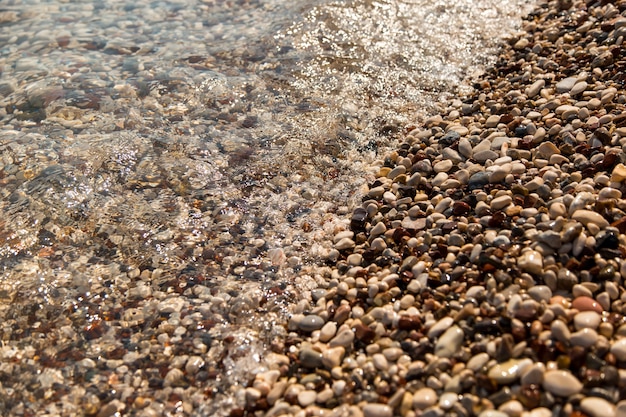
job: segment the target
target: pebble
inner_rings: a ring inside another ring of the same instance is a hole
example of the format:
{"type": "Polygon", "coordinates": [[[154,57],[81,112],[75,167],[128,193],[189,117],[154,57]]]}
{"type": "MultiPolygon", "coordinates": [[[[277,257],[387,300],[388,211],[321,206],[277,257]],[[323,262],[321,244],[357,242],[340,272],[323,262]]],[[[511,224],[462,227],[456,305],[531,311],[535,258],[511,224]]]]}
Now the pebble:
{"type": "Polygon", "coordinates": [[[440,396],[438,404],[440,408],[444,410],[451,410],[458,401],[459,399],[459,395],[453,392],[445,392],[440,396]]]}
{"type": "Polygon", "coordinates": [[[552,296],[552,292],[550,288],[546,285],[537,285],[532,287],[528,290],[528,294],[535,300],[539,302],[544,301],[548,303],[552,296]]]}
{"type": "Polygon", "coordinates": [[[528,97],[532,98],[539,94],[540,90],[545,87],[545,80],[543,79],[539,79],[527,88],[525,92],[528,97]]]}
{"type": "Polygon", "coordinates": [[[572,215],[572,219],[576,220],[588,227],[590,224],[594,224],[601,229],[608,227],[609,223],[601,214],[588,210],[576,210],[572,215]]]}
{"type": "Polygon", "coordinates": [[[322,318],[316,315],[307,315],[300,320],[298,324],[298,328],[303,331],[308,332],[312,332],[320,329],[324,326],[325,322],[322,318]]]}
{"type": "Polygon", "coordinates": [[[564,216],[568,213],[564,204],[559,202],[557,202],[550,205],[548,213],[549,213],[551,219],[555,219],[558,217],[562,217],[564,216]]]}
{"type": "Polygon", "coordinates": [[[492,200],[490,205],[493,210],[501,210],[510,205],[512,201],[512,197],[508,195],[503,195],[492,200]]]}
{"type": "Polygon", "coordinates": [[[464,138],[461,138],[458,143],[458,150],[460,154],[466,158],[472,158],[473,154],[473,149],[468,139],[464,138]]]}
{"type": "Polygon", "coordinates": [[[560,154],[560,151],[556,145],[555,145],[551,142],[543,142],[536,148],[537,150],[537,156],[546,159],[550,159],[550,157],[556,154],[560,154]]]}
{"type": "Polygon", "coordinates": [[[434,171],[439,173],[440,172],[448,172],[453,167],[453,163],[451,160],[447,159],[436,163],[433,167],[434,171]]]}
{"type": "Polygon", "coordinates": [[[373,363],[376,368],[377,369],[381,371],[386,371],[389,367],[389,365],[386,357],[382,354],[378,353],[379,354],[374,354],[372,357],[373,363]]]}
{"type": "Polygon", "coordinates": [[[500,115],[490,115],[485,122],[485,127],[490,128],[496,127],[498,124],[500,120],[500,115]]]}
{"type": "Polygon", "coordinates": [[[549,370],[545,373],[542,385],[545,390],[557,396],[566,397],[579,393],[583,387],[582,383],[568,371],[564,370],[549,370]]]}
{"type": "Polygon", "coordinates": [[[580,406],[581,410],[591,417],[615,417],[617,414],[616,406],[605,399],[597,397],[585,397],[580,402],[580,406]]]}
{"type": "Polygon", "coordinates": [[[505,412],[497,410],[487,410],[480,412],[477,417],[513,417],[505,412]]]}
{"type": "Polygon", "coordinates": [[[355,242],[351,239],[346,237],[340,240],[336,243],[335,244],[335,248],[338,250],[344,250],[351,249],[355,247],[355,242]]]}
{"type": "Polygon", "coordinates": [[[489,369],[488,374],[489,378],[500,384],[509,384],[517,380],[528,367],[532,365],[532,359],[511,359],[505,362],[494,365],[493,367],[489,369]]]}
{"type": "Polygon", "coordinates": [[[541,274],[543,267],[543,259],[542,255],[538,252],[529,248],[528,250],[524,251],[521,256],[517,259],[517,263],[520,268],[525,271],[535,274],[541,274]]]}
{"type": "Polygon", "coordinates": [[[363,417],[393,417],[393,409],[387,405],[383,404],[378,404],[367,404],[363,406],[363,417]]]}
{"type": "Polygon", "coordinates": [[[332,339],[335,335],[337,330],[337,323],[333,321],[329,321],[324,324],[320,330],[319,339],[322,342],[327,342],[332,339]]]}
{"type": "Polygon", "coordinates": [[[575,96],[585,91],[588,87],[588,83],[584,81],[578,81],[570,91],[571,96],[575,96]]]}
{"type": "Polygon", "coordinates": [[[199,356],[190,356],[187,361],[185,366],[185,370],[188,374],[192,375],[197,374],[200,369],[205,365],[205,362],[203,358],[199,356]]]}
{"type": "Polygon", "coordinates": [[[556,84],[556,89],[557,93],[561,93],[570,92],[570,91],[574,86],[578,80],[578,78],[576,77],[568,77],[563,79],[556,84]]]}
{"type": "Polygon", "coordinates": [[[330,340],[329,345],[331,347],[341,346],[345,348],[350,347],[353,342],[355,336],[354,335],[353,331],[348,329],[343,330],[332,339],[330,340]]]}
{"type": "Polygon", "coordinates": [[[454,323],[454,319],[449,316],[445,316],[437,321],[428,331],[427,335],[429,339],[434,339],[438,337],[451,327],[454,323]]]}
{"type": "Polygon", "coordinates": [[[599,314],[603,312],[603,308],[597,301],[592,298],[588,296],[580,296],[575,298],[572,302],[572,308],[576,309],[582,312],[585,311],[593,311],[599,314]]]}
{"type": "Polygon", "coordinates": [[[549,409],[544,407],[539,407],[530,411],[527,416],[523,416],[526,417],[551,417],[553,416],[553,412],[549,409]]]}
{"type": "Polygon", "coordinates": [[[540,385],[543,381],[546,370],[546,367],[543,363],[539,362],[533,364],[525,369],[521,374],[520,382],[524,385],[532,385],[530,384],[540,385]]]}
{"type": "Polygon", "coordinates": [[[297,398],[298,402],[301,407],[307,407],[315,402],[317,395],[316,391],[310,390],[303,390],[297,394],[297,398]]]}
{"type": "Polygon", "coordinates": [[[413,394],[413,407],[419,410],[423,410],[434,405],[438,403],[438,396],[435,390],[428,387],[417,389],[417,391],[413,394]]]}
{"type": "Polygon", "coordinates": [[[524,405],[519,401],[515,400],[511,400],[504,403],[498,407],[498,410],[505,413],[509,417],[521,417],[524,411],[524,405]]]}
{"type": "Polygon", "coordinates": [[[558,340],[564,343],[569,343],[571,337],[571,333],[566,323],[560,320],[554,320],[551,324],[551,331],[553,336],[558,340]]]}
{"type": "Polygon", "coordinates": [[[626,338],[621,338],[613,343],[611,346],[610,351],[619,361],[626,361],[626,338]]]}
{"type": "Polygon", "coordinates": [[[310,348],[304,348],[300,350],[299,358],[301,363],[303,367],[312,369],[319,368],[323,367],[323,362],[322,353],[318,351],[314,350],[310,348]]]}
{"type": "Polygon", "coordinates": [[[496,152],[491,150],[487,150],[477,151],[474,148],[473,153],[473,157],[476,161],[480,163],[484,163],[489,160],[494,160],[499,156],[496,152]]]}
{"type": "Polygon", "coordinates": [[[355,253],[350,255],[349,255],[347,259],[346,259],[348,264],[352,266],[357,266],[361,265],[363,258],[361,254],[355,253]]]}
{"type": "Polygon", "coordinates": [[[454,325],[444,332],[441,336],[437,342],[435,346],[435,355],[442,358],[448,358],[454,355],[458,352],[460,348],[463,343],[464,337],[464,333],[462,329],[456,325],[454,325]]]}
{"type": "Polygon", "coordinates": [[[584,311],[577,313],[574,317],[574,324],[576,329],[579,330],[587,328],[592,329],[597,329],[602,319],[601,315],[594,311],[584,311]]]}
{"type": "Polygon", "coordinates": [[[615,166],[613,170],[610,178],[611,182],[619,183],[624,181],[625,179],[626,181],[626,167],[624,164],[620,163],[615,166]]]}
{"type": "Polygon", "coordinates": [[[335,367],[340,366],[343,360],[345,353],[345,348],[342,346],[337,346],[339,347],[329,348],[322,353],[322,363],[327,369],[331,369],[335,367]]]}
{"type": "Polygon", "coordinates": [[[598,338],[598,333],[594,330],[590,328],[584,328],[570,335],[570,343],[575,346],[579,346],[585,348],[589,348],[596,345],[598,338]]]}
{"type": "Polygon", "coordinates": [[[483,352],[475,355],[467,362],[466,367],[471,370],[475,372],[476,372],[483,368],[487,363],[490,359],[489,354],[485,353],[487,352],[483,352]]]}

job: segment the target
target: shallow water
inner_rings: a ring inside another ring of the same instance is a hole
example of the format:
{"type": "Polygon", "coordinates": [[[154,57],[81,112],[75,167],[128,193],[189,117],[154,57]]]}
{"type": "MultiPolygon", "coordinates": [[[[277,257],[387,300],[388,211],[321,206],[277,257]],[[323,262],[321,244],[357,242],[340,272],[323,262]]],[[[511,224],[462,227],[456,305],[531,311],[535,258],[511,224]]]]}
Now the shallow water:
{"type": "Polygon", "coordinates": [[[404,128],[439,110],[448,100],[471,91],[468,81],[493,61],[499,39],[514,30],[528,2],[472,1],[315,1],[239,1],[69,2],[57,1],[8,1],[0,11],[0,212],[0,337],[10,346],[30,342],[38,327],[55,328],[70,325],[90,349],[105,339],[80,336],[103,323],[114,329],[130,308],[141,310],[140,328],[147,331],[151,316],[177,320],[198,313],[195,339],[206,332],[207,358],[221,357],[213,390],[216,399],[233,384],[246,384],[250,372],[262,369],[273,334],[284,331],[279,323],[303,295],[324,282],[323,264],[332,234],[345,227],[350,206],[359,199],[360,188],[372,175],[371,162],[403,135],[404,128]]]}

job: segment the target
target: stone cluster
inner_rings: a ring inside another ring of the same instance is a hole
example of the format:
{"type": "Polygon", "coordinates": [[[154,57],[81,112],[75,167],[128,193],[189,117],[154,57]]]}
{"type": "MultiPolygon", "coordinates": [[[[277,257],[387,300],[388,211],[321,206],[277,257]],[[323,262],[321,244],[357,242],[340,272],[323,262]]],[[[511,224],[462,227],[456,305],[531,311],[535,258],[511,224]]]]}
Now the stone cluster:
{"type": "Polygon", "coordinates": [[[501,56],[495,68],[476,83],[476,95],[452,103],[448,111],[407,130],[404,144],[381,160],[359,207],[354,209],[345,229],[336,233],[325,286],[311,292],[313,304],[300,303],[289,321],[285,349],[275,369],[257,375],[245,392],[246,406],[231,414],[312,415],[383,417],[422,416],[540,417],[557,415],[598,417],[626,415],[626,291],[626,199],[626,93],[623,87],[626,59],[622,45],[626,31],[626,2],[553,1],[540,4],[501,56]]]}

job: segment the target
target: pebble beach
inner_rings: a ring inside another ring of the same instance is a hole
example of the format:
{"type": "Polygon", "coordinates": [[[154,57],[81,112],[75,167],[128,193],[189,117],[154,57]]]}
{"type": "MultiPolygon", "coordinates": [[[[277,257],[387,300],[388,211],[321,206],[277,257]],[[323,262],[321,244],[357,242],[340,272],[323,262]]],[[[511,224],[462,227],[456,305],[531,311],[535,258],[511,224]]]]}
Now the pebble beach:
{"type": "MultiPolygon", "coordinates": [[[[270,129],[298,117],[308,132],[318,132],[311,114],[338,110],[323,100],[302,99],[290,113],[277,90],[286,80],[262,78],[237,85],[224,78],[197,75],[225,69],[237,59],[250,63],[240,77],[264,72],[256,63],[279,66],[262,47],[243,49],[233,59],[210,61],[220,51],[193,52],[175,74],[144,63],[133,44],[101,44],[93,37],[56,36],[54,47],[100,51],[124,63],[121,74],[81,72],[84,62],[52,73],[33,58],[2,58],[1,198],[2,278],[0,282],[0,414],[10,416],[171,416],[494,417],[624,417],[626,413],[626,181],[625,2],[562,0],[535,3],[516,31],[508,35],[481,76],[471,78],[472,86],[431,90],[430,107],[407,109],[408,119],[377,116],[375,135],[359,116],[360,103],[341,103],[341,128],[333,127],[332,140],[304,145],[283,136],[264,146],[280,149],[264,160],[232,127],[270,136],[270,129]],[[232,93],[261,97],[268,109],[286,111],[285,119],[238,105],[232,93]],[[291,172],[270,173],[280,160],[299,166],[291,172]],[[143,85],[138,74],[153,71],[153,80],[143,85]]],[[[0,18],[5,24],[29,17],[4,10],[0,18]]],[[[395,91],[379,100],[392,102],[403,93],[395,91]]]]}

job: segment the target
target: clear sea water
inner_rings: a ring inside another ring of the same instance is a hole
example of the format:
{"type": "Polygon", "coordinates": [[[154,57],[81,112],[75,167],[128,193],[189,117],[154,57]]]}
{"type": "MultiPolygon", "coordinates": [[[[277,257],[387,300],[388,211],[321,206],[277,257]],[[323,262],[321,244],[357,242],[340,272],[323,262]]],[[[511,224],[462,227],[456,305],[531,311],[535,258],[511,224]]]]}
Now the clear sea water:
{"type": "MultiPolygon", "coordinates": [[[[87,305],[121,305],[138,293],[147,300],[141,306],[149,315],[152,295],[161,302],[177,295],[194,309],[202,299],[212,306],[213,338],[234,336],[238,351],[225,364],[224,384],[245,383],[245,373],[254,369],[268,346],[262,334],[274,325],[267,312],[260,313],[261,299],[287,288],[310,290],[316,283],[315,266],[323,263],[325,240],[347,215],[367,177],[367,165],[400,139],[405,128],[440,110],[447,102],[471,92],[471,80],[495,60],[498,44],[517,29],[531,2],[523,0],[403,0],[277,0],[83,1],[5,0],[0,7],[0,319],[3,339],[9,344],[27,311],[72,308],[84,315],[85,324],[96,322],[106,315],[103,307],[95,311],[87,305]],[[200,292],[171,291],[177,284],[199,281],[211,291],[210,297],[199,297],[200,292]],[[152,286],[151,294],[137,290],[135,271],[152,286]]],[[[285,313],[296,296],[280,301],[285,313]]]]}

